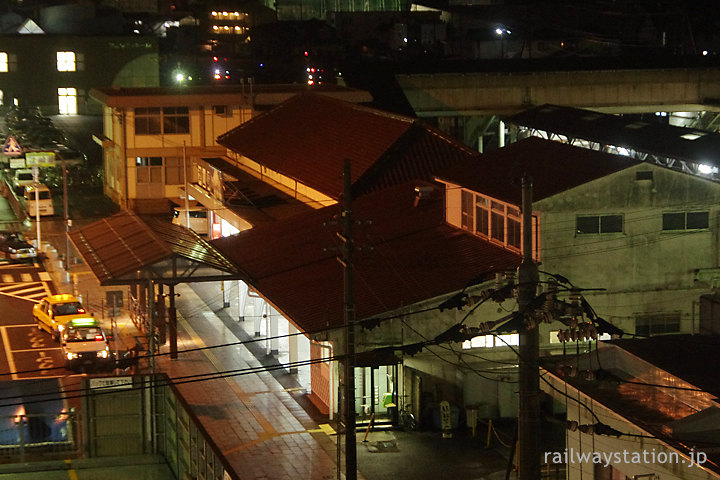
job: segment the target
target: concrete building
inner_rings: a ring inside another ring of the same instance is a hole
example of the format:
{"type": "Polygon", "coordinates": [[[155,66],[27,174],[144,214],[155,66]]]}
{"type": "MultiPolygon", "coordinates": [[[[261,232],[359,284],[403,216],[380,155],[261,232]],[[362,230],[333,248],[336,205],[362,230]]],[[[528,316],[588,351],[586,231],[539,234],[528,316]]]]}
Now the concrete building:
{"type": "Polygon", "coordinates": [[[158,39],[154,37],[55,35],[3,35],[0,47],[0,105],[14,105],[24,107],[40,107],[44,115],[96,115],[100,113],[99,105],[90,98],[90,89],[98,87],[150,87],[159,85],[158,64],[159,60],[158,39]]]}
{"type": "MultiPolygon", "coordinates": [[[[699,331],[699,297],[712,291],[711,279],[717,263],[715,240],[717,236],[716,208],[720,193],[720,185],[708,179],[622,156],[573,147],[558,142],[529,138],[487,154],[471,169],[459,166],[441,176],[447,187],[448,208],[447,221],[513,251],[518,251],[520,195],[510,186],[513,179],[525,174],[532,176],[534,187],[533,198],[535,257],[543,271],[561,275],[579,287],[599,290],[583,293],[598,314],[626,332],[644,336],[665,333],[690,333],[699,331]]],[[[545,332],[545,342],[551,342],[550,333],[545,332]]]]}
{"type": "MultiPolygon", "coordinates": [[[[188,172],[187,183],[197,183],[199,174],[194,166],[199,158],[222,156],[227,150],[216,142],[218,137],[253,117],[260,111],[273,107],[307,88],[301,85],[224,86],[220,87],[94,89],[90,95],[103,106],[104,137],[96,140],[103,145],[105,172],[105,193],[114,201],[122,206],[143,212],[170,212],[170,200],[179,205],[184,204],[185,172],[188,172]]],[[[330,87],[321,93],[358,102],[367,102],[372,99],[364,92],[338,87],[330,87]]],[[[242,225],[235,224],[233,228],[240,229],[242,225]]]]}

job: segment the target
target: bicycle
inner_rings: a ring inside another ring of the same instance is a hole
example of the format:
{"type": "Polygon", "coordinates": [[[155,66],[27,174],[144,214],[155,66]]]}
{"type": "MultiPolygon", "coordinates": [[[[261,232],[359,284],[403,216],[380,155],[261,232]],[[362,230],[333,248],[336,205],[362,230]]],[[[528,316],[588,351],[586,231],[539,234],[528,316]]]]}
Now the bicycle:
{"type": "Polygon", "coordinates": [[[417,426],[417,422],[411,410],[411,404],[405,404],[399,413],[400,413],[400,426],[404,429],[410,431],[416,430],[417,426]]]}

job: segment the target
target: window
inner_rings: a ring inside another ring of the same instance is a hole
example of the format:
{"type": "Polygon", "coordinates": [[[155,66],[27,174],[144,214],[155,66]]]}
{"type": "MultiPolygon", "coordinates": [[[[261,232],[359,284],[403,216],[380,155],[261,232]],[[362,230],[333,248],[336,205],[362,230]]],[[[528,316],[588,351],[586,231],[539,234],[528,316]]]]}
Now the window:
{"type": "Polygon", "coordinates": [[[189,112],[187,107],[139,107],[135,109],[135,133],[141,135],[178,134],[189,133],[189,112]]]}
{"type": "Polygon", "coordinates": [[[184,184],[184,161],[182,157],[164,157],[165,167],[165,183],[168,185],[177,185],[184,184]]]}
{"type": "Polygon", "coordinates": [[[138,184],[158,184],[162,183],[162,169],[163,161],[162,157],[136,157],[136,179],[138,184]]]}
{"type": "Polygon", "coordinates": [[[623,229],[623,215],[596,215],[594,216],[580,216],[576,217],[576,234],[618,233],[622,233],[623,229]]]}
{"type": "Polygon", "coordinates": [[[665,231],[690,230],[705,229],[709,228],[709,212],[706,211],[702,212],[683,212],[663,213],[662,228],[665,231]]]}
{"type": "Polygon", "coordinates": [[[521,218],[519,208],[504,203],[467,190],[461,190],[461,228],[468,230],[481,237],[485,237],[506,247],[510,247],[514,250],[521,250],[521,218]]]}
{"type": "Polygon", "coordinates": [[[642,314],[636,316],[635,329],[636,335],[643,335],[647,336],[660,334],[673,333],[678,333],[680,330],[680,312],[673,312],[671,313],[642,314]]]}
{"type": "Polygon", "coordinates": [[[507,244],[519,249],[521,248],[521,221],[520,212],[518,209],[507,206],[507,244]]]}
{"type": "Polygon", "coordinates": [[[224,105],[216,105],[213,107],[215,115],[222,116],[229,116],[229,109],[224,105]]]}
{"type": "Polygon", "coordinates": [[[9,70],[8,54],[5,52],[0,52],[0,72],[8,72],[9,70]]]}
{"type": "Polygon", "coordinates": [[[473,228],[473,207],[472,207],[474,195],[470,192],[463,190],[461,193],[461,224],[462,228],[472,230],[473,228]]]}
{"type": "Polygon", "coordinates": [[[476,221],[475,232],[483,235],[488,236],[490,227],[489,222],[489,199],[479,196],[477,196],[475,213],[476,211],[476,221]]]}
{"type": "Polygon", "coordinates": [[[76,71],[76,60],[75,53],[70,51],[58,51],[57,54],[57,70],[63,72],[72,72],[76,71]]]}
{"type": "Polygon", "coordinates": [[[494,335],[483,335],[477,336],[463,342],[462,347],[464,349],[479,348],[489,348],[496,347],[517,346],[519,343],[519,334],[515,333],[510,334],[494,335]]]}
{"type": "Polygon", "coordinates": [[[146,107],[144,108],[135,108],[135,134],[161,134],[161,109],[158,107],[146,107]]]}
{"type": "Polygon", "coordinates": [[[77,114],[77,92],[75,88],[68,88],[62,87],[58,89],[58,97],[59,115],[72,115],[77,114]]]}
{"type": "Polygon", "coordinates": [[[189,113],[187,107],[165,107],[162,109],[163,121],[163,134],[182,134],[189,133],[189,113]]]}
{"type": "Polygon", "coordinates": [[[498,202],[493,201],[491,204],[491,238],[503,243],[505,239],[505,206],[498,202]]]}

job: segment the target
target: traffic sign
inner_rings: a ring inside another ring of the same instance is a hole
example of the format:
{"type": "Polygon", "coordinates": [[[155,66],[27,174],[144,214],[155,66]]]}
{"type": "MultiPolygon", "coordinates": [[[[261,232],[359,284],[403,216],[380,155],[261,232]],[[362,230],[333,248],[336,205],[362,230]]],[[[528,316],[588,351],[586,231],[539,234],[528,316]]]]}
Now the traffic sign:
{"type": "Polygon", "coordinates": [[[5,156],[13,157],[20,156],[23,154],[22,148],[13,135],[7,136],[7,138],[3,146],[3,150],[2,151],[5,156]]]}

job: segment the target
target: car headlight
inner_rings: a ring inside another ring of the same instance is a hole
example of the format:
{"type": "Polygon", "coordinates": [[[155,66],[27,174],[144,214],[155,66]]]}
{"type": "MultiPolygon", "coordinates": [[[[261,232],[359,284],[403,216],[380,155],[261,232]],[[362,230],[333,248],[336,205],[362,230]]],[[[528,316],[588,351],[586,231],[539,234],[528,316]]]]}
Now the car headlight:
{"type": "Polygon", "coordinates": [[[72,360],[78,358],[78,354],[73,352],[67,352],[66,355],[67,360],[72,360]]]}
{"type": "Polygon", "coordinates": [[[107,350],[97,351],[97,356],[100,358],[104,358],[102,359],[108,358],[108,356],[109,354],[107,350]]]}
{"type": "Polygon", "coordinates": [[[8,248],[9,253],[15,254],[16,252],[17,254],[17,250],[11,247],[8,248]]]}
{"type": "Polygon", "coordinates": [[[64,330],[64,325],[59,325],[58,327],[58,331],[61,332],[64,330]]]}

